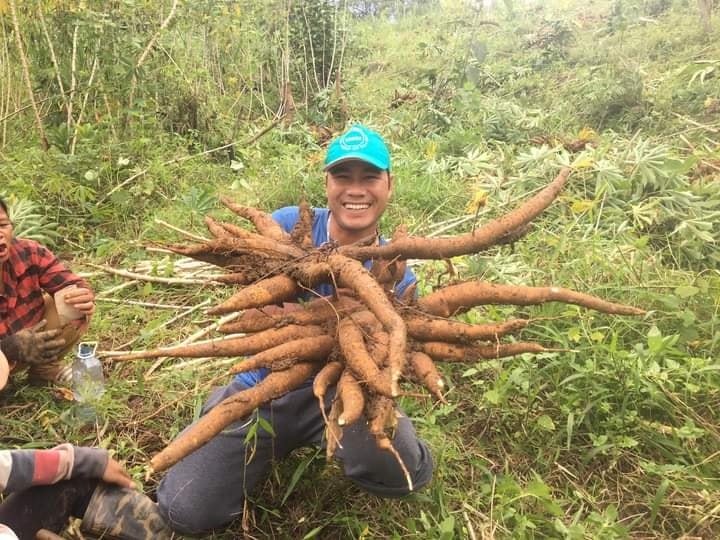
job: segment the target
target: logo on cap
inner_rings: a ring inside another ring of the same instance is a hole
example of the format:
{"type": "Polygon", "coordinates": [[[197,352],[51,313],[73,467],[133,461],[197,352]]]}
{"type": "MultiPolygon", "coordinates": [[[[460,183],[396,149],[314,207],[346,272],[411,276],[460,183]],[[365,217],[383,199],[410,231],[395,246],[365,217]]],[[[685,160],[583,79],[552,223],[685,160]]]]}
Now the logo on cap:
{"type": "Polygon", "coordinates": [[[368,143],[368,137],[361,129],[354,127],[347,132],[339,141],[341,148],[351,151],[361,149],[366,147],[368,143]]]}
{"type": "Polygon", "coordinates": [[[356,124],[341,136],[332,141],[328,149],[325,159],[325,170],[341,161],[352,159],[358,159],[369,163],[382,170],[390,170],[390,158],[388,150],[380,135],[368,128],[360,124],[356,124]]]}

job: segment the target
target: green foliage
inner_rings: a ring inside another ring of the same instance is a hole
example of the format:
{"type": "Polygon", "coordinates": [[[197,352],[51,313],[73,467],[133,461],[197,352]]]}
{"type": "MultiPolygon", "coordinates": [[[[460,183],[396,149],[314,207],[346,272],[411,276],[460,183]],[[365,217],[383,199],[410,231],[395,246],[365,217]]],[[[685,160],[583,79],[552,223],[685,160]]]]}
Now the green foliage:
{"type": "Polygon", "coordinates": [[[561,20],[543,21],[532,33],[524,38],[524,46],[528,48],[538,49],[541,53],[542,62],[547,62],[557,58],[561,58],[565,56],[567,47],[574,39],[573,32],[567,21],[561,20]]]}
{"type": "Polygon", "coordinates": [[[343,20],[337,20],[342,15],[337,4],[328,0],[305,0],[307,1],[292,3],[290,10],[290,39],[293,46],[297,51],[295,57],[299,62],[300,86],[310,86],[319,91],[329,87],[337,76],[341,52],[343,47],[343,42],[347,37],[343,31],[343,20]]]}
{"type": "Polygon", "coordinates": [[[578,107],[578,117],[581,122],[599,129],[620,127],[630,130],[636,128],[645,115],[644,86],[643,78],[637,67],[625,66],[608,66],[608,67],[592,69],[582,74],[581,80],[577,82],[576,93],[582,97],[582,107],[578,107]]]}
{"type": "Polygon", "coordinates": [[[608,205],[610,219],[605,220],[609,229],[615,228],[615,219],[620,218],[631,224],[643,243],[649,243],[673,264],[698,268],[718,268],[719,257],[717,243],[720,233],[717,222],[720,215],[720,186],[716,183],[690,183],[687,176],[698,165],[699,157],[692,156],[682,159],[667,145],[639,136],[623,143],[619,139],[613,148],[591,151],[579,159],[591,160],[595,180],[591,191],[582,195],[590,199],[601,200],[608,205]]]}
{"type": "Polygon", "coordinates": [[[59,236],[56,230],[57,225],[48,221],[48,219],[40,213],[38,205],[30,201],[11,194],[9,197],[5,196],[3,198],[8,206],[9,216],[13,224],[13,232],[15,237],[32,239],[42,244],[52,247],[58,239],[59,236]]]}

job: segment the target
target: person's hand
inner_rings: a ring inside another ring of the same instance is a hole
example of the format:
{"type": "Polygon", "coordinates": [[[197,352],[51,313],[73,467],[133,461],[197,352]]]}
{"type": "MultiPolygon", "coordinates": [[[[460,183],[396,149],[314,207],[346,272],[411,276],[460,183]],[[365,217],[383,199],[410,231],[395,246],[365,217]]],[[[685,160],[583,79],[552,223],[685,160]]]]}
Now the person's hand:
{"type": "Polygon", "coordinates": [[[48,322],[44,319],[32,327],[3,338],[0,342],[0,349],[10,363],[22,362],[33,365],[44,364],[55,360],[66,344],[65,339],[58,337],[62,331],[58,329],[42,331],[48,322]]]}
{"type": "Polygon", "coordinates": [[[111,457],[109,457],[108,462],[102,477],[103,481],[108,483],[115,484],[119,486],[131,489],[137,489],[136,484],[121,464],[111,457]]]}
{"type": "Polygon", "coordinates": [[[95,309],[94,295],[93,291],[87,288],[83,288],[77,287],[67,292],[64,297],[64,302],[73,307],[86,316],[90,316],[94,313],[95,309]]]}

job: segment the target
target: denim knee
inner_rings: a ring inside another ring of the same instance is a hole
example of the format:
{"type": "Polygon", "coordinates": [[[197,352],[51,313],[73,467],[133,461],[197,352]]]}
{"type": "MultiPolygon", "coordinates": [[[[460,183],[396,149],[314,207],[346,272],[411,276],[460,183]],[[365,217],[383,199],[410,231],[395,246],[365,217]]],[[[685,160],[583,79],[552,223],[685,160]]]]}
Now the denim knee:
{"type": "Polygon", "coordinates": [[[202,493],[193,493],[187,496],[183,493],[183,489],[177,490],[171,490],[161,482],[157,494],[158,509],[170,528],[175,532],[187,535],[200,535],[213,529],[223,527],[229,524],[233,517],[228,515],[216,505],[207,504],[207,498],[204,498],[202,493]]]}
{"type": "Polygon", "coordinates": [[[403,474],[387,471],[380,478],[377,473],[367,474],[354,474],[350,471],[346,471],[349,478],[364,490],[374,495],[387,498],[400,498],[417,491],[429,484],[432,479],[434,465],[431,453],[424,442],[418,440],[419,458],[413,470],[408,471],[412,485],[407,482],[407,477],[403,474]]]}

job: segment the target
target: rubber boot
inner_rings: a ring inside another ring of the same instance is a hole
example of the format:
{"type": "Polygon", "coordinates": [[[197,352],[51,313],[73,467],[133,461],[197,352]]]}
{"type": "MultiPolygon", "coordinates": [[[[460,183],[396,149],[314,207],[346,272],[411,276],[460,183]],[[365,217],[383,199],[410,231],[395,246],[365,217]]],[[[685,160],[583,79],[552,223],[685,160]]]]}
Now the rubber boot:
{"type": "Polygon", "coordinates": [[[168,540],[172,538],[172,532],[166,524],[159,512],[155,503],[144,494],[136,491],[100,483],[94,492],[81,523],[81,530],[90,535],[107,540],[113,539],[122,540],[168,540]]]}

